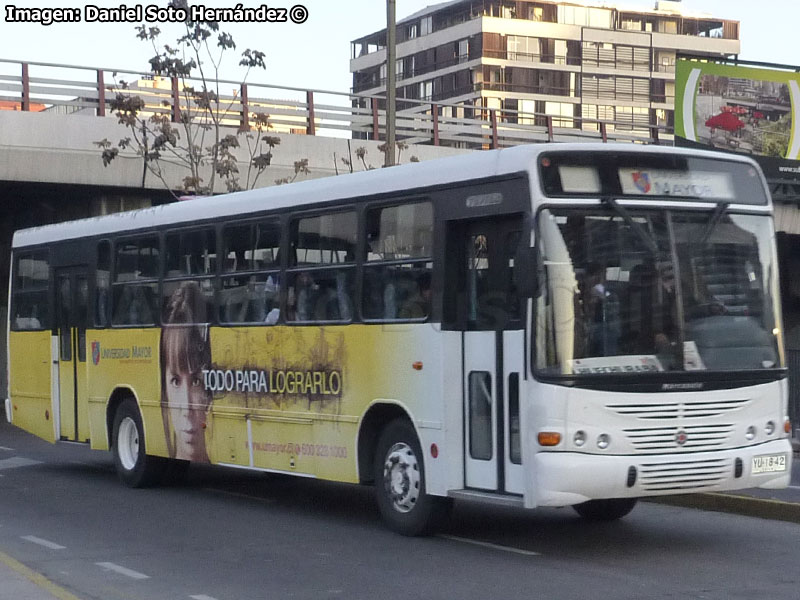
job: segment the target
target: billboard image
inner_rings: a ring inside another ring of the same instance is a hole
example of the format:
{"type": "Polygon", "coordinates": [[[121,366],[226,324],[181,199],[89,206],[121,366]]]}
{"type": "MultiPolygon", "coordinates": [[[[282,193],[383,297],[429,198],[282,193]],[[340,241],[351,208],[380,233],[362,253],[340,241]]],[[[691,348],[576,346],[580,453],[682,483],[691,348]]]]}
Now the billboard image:
{"type": "Polygon", "coordinates": [[[726,64],[700,62],[692,60],[678,60],[676,67],[675,133],[676,145],[686,145],[749,154],[758,160],[770,181],[800,182],[800,127],[796,126],[800,121],[800,73],[726,64]]]}

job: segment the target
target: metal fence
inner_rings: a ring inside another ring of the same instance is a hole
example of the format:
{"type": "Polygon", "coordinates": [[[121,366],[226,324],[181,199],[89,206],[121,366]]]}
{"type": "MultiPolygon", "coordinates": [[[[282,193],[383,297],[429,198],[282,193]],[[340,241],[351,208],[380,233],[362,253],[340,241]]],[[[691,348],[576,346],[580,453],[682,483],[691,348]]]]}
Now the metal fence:
{"type": "MultiPolygon", "coordinates": [[[[643,143],[672,143],[672,130],[666,126],[648,122],[631,128],[631,123],[476,106],[469,101],[454,103],[400,98],[395,123],[397,139],[412,143],[488,149],[533,142],[556,141],[631,141],[643,143]]],[[[189,85],[202,90],[202,80],[161,77],[148,73],[127,70],[17,61],[0,59],[0,105],[6,109],[26,111],[48,111],[112,118],[112,102],[118,94],[131,94],[143,97],[146,112],[169,115],[176,122],[197,107],[187,92],[189,85]]],[[[267,113],[276,132],[362,139],[385,140],[385,99],[379,96],[279,86],[262,83],[221,80],[218,86],[222,90],[213,108],[221,112],[223,123],[245,129],[252,127],[254,113],[267,113]]]]}

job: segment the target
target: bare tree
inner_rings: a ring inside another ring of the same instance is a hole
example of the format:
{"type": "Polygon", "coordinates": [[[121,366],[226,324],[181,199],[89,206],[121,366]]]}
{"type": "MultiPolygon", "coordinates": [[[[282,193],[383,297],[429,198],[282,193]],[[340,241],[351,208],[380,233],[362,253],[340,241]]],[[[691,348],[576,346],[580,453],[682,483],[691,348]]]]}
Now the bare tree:
{"type": "MultiPolygon", "coordinates": [[[[125,81],[116,81],[110,89],[117,94],[109,105],[120,123],[129,130],[129,135],[115,144],[106,139],[94,143],[100,148],[104,166],[111,164],[123,150],[131,150],[142,162],[142,184],[144,188],[148,174],[154,176],[177,197],[181,194],[211,195],[223,183],[227,192],[255,187],[260,177],[271,164],[275,147],[280,144],[280,138],[268,134],[272,126],[266,113],[249,113],[244,120],[233,108],[238,99],[236,93],[226,102],[220,92],[220,72],[224,59],[237,47],[231,35],[221,30],[218,22],[182,22],[182,33],[174,46],[158,44],[162,32],[159,27],[136,26],[137,37],[151,45],[155,54],[149,61],[152,73],[178,81],[180,107],[175,113],[170,101],[164,100],[160,106],[148,106],[144,98],[125,81]],[[181,189],[177,192],[166,177],[169,167],[185,171],[181,189]],[[236,154],[247,154],[247,168],[243,180],[236,154]],[[250,125],[233,129],[237,119],[250,125]]],[[[243,84],[252,69],[265,69],[265,53],[247,48],[241,55],[239,65],[246,68],[243,84]]],[[[295,177],[309,172],[307,158],[295,162],[295,177]]],[[[188,0],[172,0],[169,6],[186,9],[188,15],[188,0]]]]}

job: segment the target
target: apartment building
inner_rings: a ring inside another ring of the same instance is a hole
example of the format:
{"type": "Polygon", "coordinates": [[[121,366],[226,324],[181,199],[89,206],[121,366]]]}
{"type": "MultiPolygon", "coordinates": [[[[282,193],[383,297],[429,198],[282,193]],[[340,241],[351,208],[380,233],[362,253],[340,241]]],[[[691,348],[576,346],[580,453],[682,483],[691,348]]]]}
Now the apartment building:
{"type": "MultiPolygon", "coordinates": [[[[436,103],[440,116],[471,117],[493,108],[501,121],[572,128],[597,131],[601,120],[609,130],[643,132],[657,124],[665,134],[672,130],[674,109],[674,67],[677,53],[724,58],[740,53],[739,22],[691,12],[691,1],[658,1],[652,10],[581,1],[452,0],[434,5],[398,21],[395,71],[398,109],[436,103]]],[[[350,69],[353,74],[353,93],[378,96],[385,93],[386,63],[386,29],[353,40],[350,69]]]]}

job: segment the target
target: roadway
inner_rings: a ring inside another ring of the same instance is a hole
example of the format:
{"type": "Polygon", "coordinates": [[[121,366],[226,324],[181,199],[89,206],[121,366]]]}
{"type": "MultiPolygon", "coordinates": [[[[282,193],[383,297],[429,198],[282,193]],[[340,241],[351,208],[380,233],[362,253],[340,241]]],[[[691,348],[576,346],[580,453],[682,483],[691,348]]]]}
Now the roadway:
{"type": "MultiPolygon", "coordinates": [[[[0,422],[0,600],[175,600],[304,599],[509,598],[556,598],[673,599],[678,598],[729,599],[760,597],[796,600],[800,576],[795,568],[800,524],[651,502],[641,503],[628,517],[616,523],[586,524],[569,509],[522,510],[457,504],[451,524],[438,536],[414,540],[392,534],[383,527],[368,488],[209,467],[193,468],[185,484],[144,490],[128,490],[117,481],[110,455],[77,445],[53,446],[0,422]]],[[[794,487],[748,500],[752,505],[800,504],[800,489],[794,487]]],[[[793,487],[800,480],[799,466],[793,467],[793,487]]]]}

